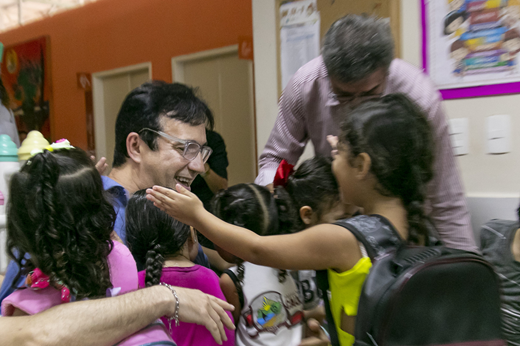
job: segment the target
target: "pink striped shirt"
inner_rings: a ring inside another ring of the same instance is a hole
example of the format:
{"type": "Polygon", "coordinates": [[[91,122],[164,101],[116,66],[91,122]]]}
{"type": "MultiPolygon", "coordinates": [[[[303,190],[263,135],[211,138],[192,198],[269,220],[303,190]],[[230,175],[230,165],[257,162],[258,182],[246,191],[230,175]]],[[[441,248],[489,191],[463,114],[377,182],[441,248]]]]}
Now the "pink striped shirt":
{"type": "MultiPolygon", "coordinates": [[[[330,156],[331,148],[326,139],[327,135],[339,135],[342,118],[339,103],[334,97],[323,60],[320,56],[300,68],[289,82],[280,99],[278,117],[259,161],[260,170],[255,182],[261,185],[266,185],[272,182],[277,168],[282,159],[286,159],[292,165],[297,162],[309,140],[313,143],[316,154],[330,156]]],[[[443,242],[449,247],[478,252],[471,226],[469,213],[467,209],[465,197],[450,142],[447,123],[441,103],[441,97],[429,78],[415,67],[399,59],[394,59],[390,67],[385,94],[398,92],[406,94],[425,111],[433,128],[436,142],[435,159],[435,176],[429,186],[428,193],[427,210],[435,225],[443,242]]]]}

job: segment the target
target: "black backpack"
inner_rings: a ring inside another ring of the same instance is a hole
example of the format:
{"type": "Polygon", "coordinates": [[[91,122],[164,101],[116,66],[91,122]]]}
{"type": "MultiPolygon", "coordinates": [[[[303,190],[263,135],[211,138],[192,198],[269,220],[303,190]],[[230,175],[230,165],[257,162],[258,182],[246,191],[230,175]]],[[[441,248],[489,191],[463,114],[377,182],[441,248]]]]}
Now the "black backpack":
{"type": "MultiPolygon", "coordinates": [[[[442,246],[422,247],[407,246],[402,242],[394,228],[383,216],[363,216],[336,222],[352,232],[364,247],[373,264],[362,289],[356,320],[354,345],[360,346],[377,345],[479,345],[506,345],[501,332],[499,281],[491,265],[478,255],[460,250],[450,249],[442,246]]],[[[332,345],[339,346],[328,300],[324,298],[332,345]]],[[[323,271],[317,275],[320,288],[328,289],[327,273],[323,271]]]]}

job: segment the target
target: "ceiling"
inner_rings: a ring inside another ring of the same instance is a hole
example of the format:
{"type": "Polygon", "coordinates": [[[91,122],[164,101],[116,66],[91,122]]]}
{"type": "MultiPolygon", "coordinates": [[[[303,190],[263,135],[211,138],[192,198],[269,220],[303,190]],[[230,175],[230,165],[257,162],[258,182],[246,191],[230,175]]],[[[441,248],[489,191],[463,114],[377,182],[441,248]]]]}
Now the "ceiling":
{"type": "Polygon", "coordinates": [[[6,31],[28,23],[48,17],[60,12],[77,7],[97,0],[0,0],[0,32],[6,31]]]}

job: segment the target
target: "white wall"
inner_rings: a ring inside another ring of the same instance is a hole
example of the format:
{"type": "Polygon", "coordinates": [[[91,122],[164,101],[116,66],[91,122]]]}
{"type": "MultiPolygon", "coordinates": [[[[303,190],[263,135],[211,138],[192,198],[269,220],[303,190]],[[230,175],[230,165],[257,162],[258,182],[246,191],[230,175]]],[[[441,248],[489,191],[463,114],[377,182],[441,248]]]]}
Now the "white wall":
{"type": "MultiPolygon", "coordinates": [[[[278,98],[277,60],[276,21],[276,13],[277,9],[275,0],[252,0],[253,18],[253,31],[255,74],[255,91],[257,138],[257,143],[258,157],[261,154],[276,120],[278,109],[277,105],[278,98]]],[[[299,162],[311,157],[315,154],[312,144],[309,143],[301,157],[299,162]]]]}

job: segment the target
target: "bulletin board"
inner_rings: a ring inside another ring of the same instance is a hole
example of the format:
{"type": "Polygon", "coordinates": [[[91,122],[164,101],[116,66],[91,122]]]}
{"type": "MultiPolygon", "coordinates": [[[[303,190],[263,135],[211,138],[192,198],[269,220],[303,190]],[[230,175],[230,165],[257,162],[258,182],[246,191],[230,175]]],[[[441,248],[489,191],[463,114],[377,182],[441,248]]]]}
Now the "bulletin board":
{"type": "MultiPolygon", "coordinates": [[[[390,25],[395,44],[395,56],[400,58],[400,38],[401,34],[400,21],[400,0],[395,0],[317,0],[317,6],[320,13],[321,24],[320,32],[322,39],[330,27],[336,20],[350,13],[355,14],[366,14],[373,15],[384,18],[390,18],[390,25]]],[[[276,12],[277,38],[277,60],[278,90],[280,95],[282,91],[281,72],[280,43],[280,15],[278,10],[281,5],[291,1],[283,0],[277,0],[276,12]]]]}

